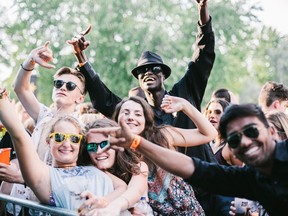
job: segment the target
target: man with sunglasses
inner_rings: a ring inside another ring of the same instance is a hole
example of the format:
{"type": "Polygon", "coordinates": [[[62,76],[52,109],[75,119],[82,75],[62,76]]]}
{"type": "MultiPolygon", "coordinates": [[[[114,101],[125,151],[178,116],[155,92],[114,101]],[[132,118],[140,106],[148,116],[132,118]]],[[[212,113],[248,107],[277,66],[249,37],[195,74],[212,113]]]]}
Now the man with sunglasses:
{"type": "MultiPolygon", "coordinates": [[[[151,106],[154,112],[155,125],[162,125],[167,124],[182,128],[195,128],[194,124],[182,111],[176,114],[168,114],[163,111],[160,106],[165,95],[167,94],[184,98],[200,110],[202,101],[210,74],[215,60],[215,53],[214,51],[215,41],[211,18],[209,14],[207,0],[196,0],[198,7],[199,18],[198,25],[198,31],[194,53],[192,59],[189,63],[185,74],[172,88],[169,92],[164,88],[164,83],[171,73],[170,67],[164,63],[160,55],[151,51],[144,51],[141,55],[135,68],[131,72],[134,77],[139,80],[139,85],[144,92],[146,100],[151,106]]],[[[79,65],[78,69],[82,72],[86,80],[86,86],[92,103],[95,109],[96,109],[107,117],[111,117],[117,104],[121,101],[121,98],[109,90],[105,84],[100,79],[99,75],[95,72],[85,56],[84,50],[89,46],[89,42],[85,40],[84,36],[90,31],[91,27],[90,25],[87,30],[82,32],[67,42],[74,46],[74,53],[78,61],[79,65]]],[[[208,143],[200,146],[192,147],[179,147],[180,151],[188,155],[197,157],[207,161],[215,161],[214,155],[208,143]]],[[[202,202],[201,197],[206,200],[211,200],[206,193],[198,191],[195,195],[204,209],[210,208],[211,204],[202,202]]]]}
{"type": "Polygon", "coordinates": [[[30,81],[32,72],[37,63],[41,66],[50,69],[55,67],[48,62],[52,61],[52,52],[49,47],[49,42],[46,42],[45,45],[32,50],[27,59],[21,66],[15,80],[14,90],[27,112],[36,123],[34,131],[32,135],[34,144],[38,147],[39,145],[39,153],[42,160],[44,156],[41,150],[42,141],[40,143],[40,137],[45,124],[56,114],[66,113],[71,113],[75,112],[76,106],[84,101],[86,92],[85,87],[85,78],[81,73],[74,69],[67,67],[60,68],[54,75],[52,98],[55,109],[52,109],[40,103],[34,94],[30,87],[30,81]]]}
{"type": "MultiPolygon", "coordinates": [[[[62,114],[74,113],[77,105],[83,102],[86,94],[85,85],[85,78],[81,73],[74,69],[67,67],[60,68],[54,75],[54,86],[52,96],[54,107],[53,109],[39,102],[30,86],[30,81],[32,72],[37,64],[45,68],[51,69],[56,67],[48,63],[53,60],[52,53],[49,47],[49,42],[46,42],[45,45],[38,47],[31,51],[26,60],[21,65],[15,80],[14,87],[15,92],[26,111],[32,118],[35,122],[35,128],[32,134],[33,143],[41,160],[45,160],[47,164],[51,163],[47,147],[46,141],[41,138],[42,134],[45,129],[45,125],[50,122],[50,121],[54,115],[64,113],[62,114]]],[[[14,183],[17,182],[21,184],[14,184],[11,195],[20,198],[29,199],[29,194],[28,187],[24,187],[19,181],[15,180],[14,183]]]]}
{"type": "MultiPolygon", "coordinates": [[[[244,167],[225,166],[214,163],[209,163],[196,158],[191,158],[183,154],[168,150],[153,144],[142,138],[137,146],[137,150],[151,160],[164,169],[185,179],[194,186],[198,186],[214,193],[230,196],[240,197],[258,201],[268,212],[270,216],[277,215],[285,215],[288,211],[288,140],[276,143],[275,138],[275,130],[269,124],[263,112],[260,107],[254,104],[235,104],[228,107],[221,118],[219,128],[221,135],[227,142],[235,156],[246,164],[244,167]]],[[[111,145],[119,145],[128,149],[135,138],[124,121],[121,121],[121,130],[118,129],[105,132],[114,136],[110,141],[111,145]],[[123,144],[123,138],[125,138],[125,142],[123,144]]]]}

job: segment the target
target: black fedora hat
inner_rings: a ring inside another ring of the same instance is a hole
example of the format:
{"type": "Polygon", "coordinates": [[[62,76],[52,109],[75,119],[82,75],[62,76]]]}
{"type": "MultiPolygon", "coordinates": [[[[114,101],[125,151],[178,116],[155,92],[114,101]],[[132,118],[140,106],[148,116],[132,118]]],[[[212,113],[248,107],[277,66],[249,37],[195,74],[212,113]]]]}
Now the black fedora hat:
{"type": "Polygon", "coordinates": [[[170,76],[171,72],[171,71],[170,67],[164,64],[162,58],[157,54],[153,52],[149,51],[144,51],[141,55],[138,61],[137,66],[131,72],[134,76],[134,77],[138,79],[137,72],[139,69],[148,65],[151,66],[161,66],[162,69],[166,79],[170,76]]]}

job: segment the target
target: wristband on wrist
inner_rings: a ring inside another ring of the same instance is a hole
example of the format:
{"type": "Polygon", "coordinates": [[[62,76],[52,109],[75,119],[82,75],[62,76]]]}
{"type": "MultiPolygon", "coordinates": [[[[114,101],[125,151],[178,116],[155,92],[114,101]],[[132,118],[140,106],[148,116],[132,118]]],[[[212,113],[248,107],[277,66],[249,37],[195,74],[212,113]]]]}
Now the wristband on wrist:
{"type": "Polygon", "coordinates": [[[132,141],[131,146],[130,144],[130,149],[137,150],[138,146],[139,147],[141,140],[141,136],[137,135],[135,135],[133,140],[132,141]]]}
{"type": "Polygon", "coordinates": [[[81,67],[85,65],[87,61],[86,61],[82,63],[79,63],[79,67],[81,67]]]}
{"type": "Polygon", "coordinates": [[[30,69],[24,68],[23,64],[20,64],[22,69],[26,71],[33,71],[34,69],[35,68],[30,69]]]}

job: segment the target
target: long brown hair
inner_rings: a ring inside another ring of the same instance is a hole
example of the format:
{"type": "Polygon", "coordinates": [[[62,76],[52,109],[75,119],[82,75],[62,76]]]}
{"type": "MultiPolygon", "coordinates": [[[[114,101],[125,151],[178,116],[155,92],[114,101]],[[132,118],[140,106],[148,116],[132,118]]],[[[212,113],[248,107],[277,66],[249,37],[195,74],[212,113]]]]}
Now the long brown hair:
{"type": "MultiPolygon", "coordinates": [[[[128,184],[133,174],[139,174],[140,172],[139,164],[140,162],[140,157],[136,153],[129,149],[125,149],[124,152],[118,151],[116,151],[116,156],[115,161],[113,166],[105,171],[107,171],[120,178],[128,184]]],[[[90,129],[95,128],[116,127],[119,125],[114,121],[109,119],[103,119],[98,119],[93,122],[86,125],[85,130],[88,132],[90,129]]],[[[94,165],[90,157],[86,147],[88,143],[84,143],[86,144],[81,146],[77,163],[79,165],[94,165]]]]}
{"type": "MultiPolygon", "coordinates": [[[[152,109],[148,103],[142,98],[137,96],[132,96],[130,97],[125,98],[119,103],[118,103],[114,111],[112,118],[116,121],[118,121],[119,114],[121,109],[122,105],[128,101],[132,101],[136,103],[140,104],[143,109],[144,116],[145,120],[145,125],[144,129],[140,135],[146,139],[160,146],[167,148],[169,148],[169,144],[166,136],[165,135],[161,130],[163,128],[168,127],[172,127],[167,125],[165,126],[155,126],[154,121],[154,114],[152,109]]],[[[150,169],[151,164],[155,167],[152,163],[152,162],[146,159],[145,160],[145,161],[148,165],[150,169]]]]}

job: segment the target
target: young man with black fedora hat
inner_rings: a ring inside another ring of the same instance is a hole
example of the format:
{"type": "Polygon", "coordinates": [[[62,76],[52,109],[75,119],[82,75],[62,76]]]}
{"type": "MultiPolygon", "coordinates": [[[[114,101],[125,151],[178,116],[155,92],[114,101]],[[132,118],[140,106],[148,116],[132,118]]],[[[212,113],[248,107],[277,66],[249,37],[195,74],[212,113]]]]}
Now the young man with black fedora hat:
{"type": "MultiPolygon", "coordinates": [[[[167,114],[161,110],[160,105],[165,94],[169,94],[174,96],[183,97],[195,106],[199,111],[201,108],[201,104],[212,68],[214,63],[215,57],[214,46],[215,48],[215,40],[211,20],[208,9],[208,4],[207,0],[195,0],[198,4],[199,19],[198,24],[198,33],[195,48],[191,63],[190,61],[186,72],[182,78],[174,85],[170,91],[165,90],[164,83],[171,73],[170,67],[163,62],[161,56],[151,51],[144,51],[141,55],[136,66],[131,72],[135,78],[139,80],[139,84],[145,95],[145,98],[154,110],[156,125],[167,124],[183,128],[195,128],[193,122],[182,113],[178,113],[177,116],[171,114],[167,114]]],[[[90,98],[94,108],[106,116],[111,117],[115,107],[122,99],[109,90],[105,84],[101,81],[99,75],[95,72],[85,56],[84,50],[89,46],[89,42],[85,40],[84,36],[91,30],[91,25],[87,30],[75,36],[71,40],[67,42],[73,45],[75,55],[79,63],[77,68],[84,74],[86,81],[86,87],[89,93],[90,98]]],[[[205,149],[206,147],[199,146],[180,150],[188,155],[195,155],[204,160],[209,160],[210,156],[205,149]]]]}
{"type": "MultiPolygon", "coordinates": [[[[182,128],[195,128],[194,123],[183,113],[176,113],[178,115],[168,114],[161,110],[160,105],[165,94],[181,97],[187,100],[199,110],[201,109],[201,104],[207,84],[215,59],[215,50],[214,52],[215,42],[214,34],[212,27],[211,18],[209,14],[207,0],[197,0],[199,16],[198,27],[198,32],[195,49],[192,59],[189,63],[185,74],[172,88],[169,92],[164,88],[164,83],[171,73],[170,67],[163,62],[161,56],[151,51],[144,51],[141,55],[136,66],[131,72],[134,77],[139,80],[139,84],[145,95],[147,101],[153,109],[155,117],[155,124],[160,125],[167,124],[182,128]]],[[[84,74],[86,81],[86,85],[93,107],[106,116],[111,117],[115,107],[122,99],[109,90],[105,84],[101,81],[99,75],[95,72],[85,56],[84,50],[89,46],[89,42],[85,40],[84,36],[90,31],[91,27],[90,25],[87,30],[75,36],[67,42],[73,46],[75,55],[79,64],[77,68],[84,74]]],[[[200,145],[202,146],[181,148],[178,150],[190,156],[194,156],[206,161],[215,161],[213,153],[209,145],[200,145]]],[[[201,203],[201,199],[197,197],[199,200],[201,203]]]]}

